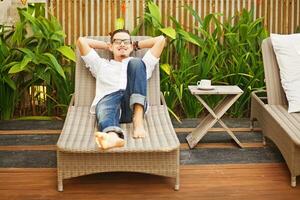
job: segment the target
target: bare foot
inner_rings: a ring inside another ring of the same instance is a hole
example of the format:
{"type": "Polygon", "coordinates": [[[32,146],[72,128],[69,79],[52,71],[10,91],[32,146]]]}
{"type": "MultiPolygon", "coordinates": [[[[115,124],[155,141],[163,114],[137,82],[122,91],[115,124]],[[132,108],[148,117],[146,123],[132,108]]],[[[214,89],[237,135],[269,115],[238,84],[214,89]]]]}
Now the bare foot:
{"type": "Polygon", "coordinates": [[[102,147],[99,141],[98,133],[101,133],[99,132],[95,132],[95,141],[98,147],[101,148],[102,148],[102,147]]]}
{"type": "Polygon", "coordinates": [[[96,139],[97,144],[100,143],[99,147],[105,150],[106,149],[108,149],[116,147],[123,147],[125,143],[124,139],[121,139],[116,133],[112,132],[107,133],[103,132],[97,132],[95,133],[96,139]]]}
{"type": "Polygon", "coordinates": [[[146,132],[144,128],[143,121],[144,120],[141,120],[133,119],[133,138],[144,138],[146,136],[146,132]]]}

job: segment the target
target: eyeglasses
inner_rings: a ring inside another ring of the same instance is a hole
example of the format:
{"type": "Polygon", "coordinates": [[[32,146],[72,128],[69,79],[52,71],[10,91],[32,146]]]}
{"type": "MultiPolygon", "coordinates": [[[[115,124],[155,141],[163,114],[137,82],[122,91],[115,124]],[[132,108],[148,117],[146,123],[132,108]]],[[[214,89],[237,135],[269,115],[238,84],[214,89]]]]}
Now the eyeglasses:
{"type": "Polygon", "coordinates": [[[121,45],[122,41],[124,44],[124,45],[128,45],[131,44],[131,40],[129,39],[113,39],[113,43],[118,44],[116,45],[121,45]]]}

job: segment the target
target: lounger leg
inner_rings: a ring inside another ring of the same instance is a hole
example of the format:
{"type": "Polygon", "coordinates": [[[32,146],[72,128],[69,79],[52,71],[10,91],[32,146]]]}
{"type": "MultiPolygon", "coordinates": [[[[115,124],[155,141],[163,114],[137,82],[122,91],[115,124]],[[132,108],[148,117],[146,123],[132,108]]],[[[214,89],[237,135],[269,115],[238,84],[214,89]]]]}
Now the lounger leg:
{"type": "Polygon", "coordinates": [[[177,172],[175,180],[175,185],[174,190],[177,191],[179,190],[180,184],[180,149],[178,148],[176,153],[177,157],[177,165],[176,169],[177,167],[177,172]]]}
{"type": "Polygon", "coordinates": [[[256,120],[252,119],[251,118],[250,125],[250,129],[253,133],[254,129],[254,121],[256,120]]]}
{"type": "Polygon", "coordinates": [[[178,174],[175,181],[175,185],[174,189],[175,191],[179,191],[180,186],[179,179],[179,174],[178,174]]]}
{"type": "Polygon", "coordinates": [[[296,176],[291,176],[291,185],[292,187],[296,187],[296,176]]]}
{"type": "Polygon", "coordinates": [[[58,183],[57,181],[58,185],[58,191],[61,192],[63,191],[63,180],[61,175],[59,171],[58,173],[58,183]]]}
{"type": "Polygon", "coordinates": [[[58,190],[59,192],[63,192],[63,182],[64,181],[60,180],[58,182],[58,190]]]}
{"type": "Polygon", "coordinates": [[[62,192],[63,190],[63,173],[60,166],[61,161],[60,160],[61,155],[60,151],[57,151],[57,187],[59,188],[57,188],[59,192],[62,192]]]}

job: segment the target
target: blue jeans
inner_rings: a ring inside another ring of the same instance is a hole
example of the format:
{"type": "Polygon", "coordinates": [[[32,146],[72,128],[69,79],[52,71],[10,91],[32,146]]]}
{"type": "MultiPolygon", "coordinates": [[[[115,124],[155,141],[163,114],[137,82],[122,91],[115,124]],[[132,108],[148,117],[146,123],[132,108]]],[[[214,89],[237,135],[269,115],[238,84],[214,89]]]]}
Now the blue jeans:
{"type": "Polygon", "coordinates": [[[108,132],[112,131],[118,133],[119,137],[124,138],[124,134],[122,129],[120,127],[120,123],[127,123],[132,122],[133,108],[134,104],[141,104],[144,108],[144,112],[146,111],[147,103],[146,99],[147,91],[147,87],[146,68],[144,63],[141,59],[133,58],[128,62],[127,71],[127,83],[126,90],[120,90],[107,95],[98,102],[96,106],[96,114],[98,125],[98,130],[104,132],[108,132]]]}

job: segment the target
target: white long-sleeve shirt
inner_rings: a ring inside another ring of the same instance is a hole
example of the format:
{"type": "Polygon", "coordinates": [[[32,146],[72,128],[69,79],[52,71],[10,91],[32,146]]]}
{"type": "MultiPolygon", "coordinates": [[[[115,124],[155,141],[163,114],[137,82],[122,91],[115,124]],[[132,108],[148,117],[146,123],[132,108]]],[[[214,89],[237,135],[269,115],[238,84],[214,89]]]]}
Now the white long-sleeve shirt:
{"type": "MultiPolygon", "coordinates": [[[[129,57],[122,60],[122,62],[117,62],[119,61],[105,59],[100,57],[93,48],[87,55],[81,56],[85,63],[86,63],[86,67],[90,70],[91,74],[96,78],[96,94],[91,106],[90,111],[93,114],[95,114],[95,108],[98,102],[106,95],[110,94],[119,90],[125,90],[127,85],[127,67],[129,60],[134,57],[129,57]]],[[[145,63],[147,79],[149,79],[151,76],[155,66],[159,62],[159,58],[157,58],[151,54],[149,49],[141,60],[145,63]]]]}

